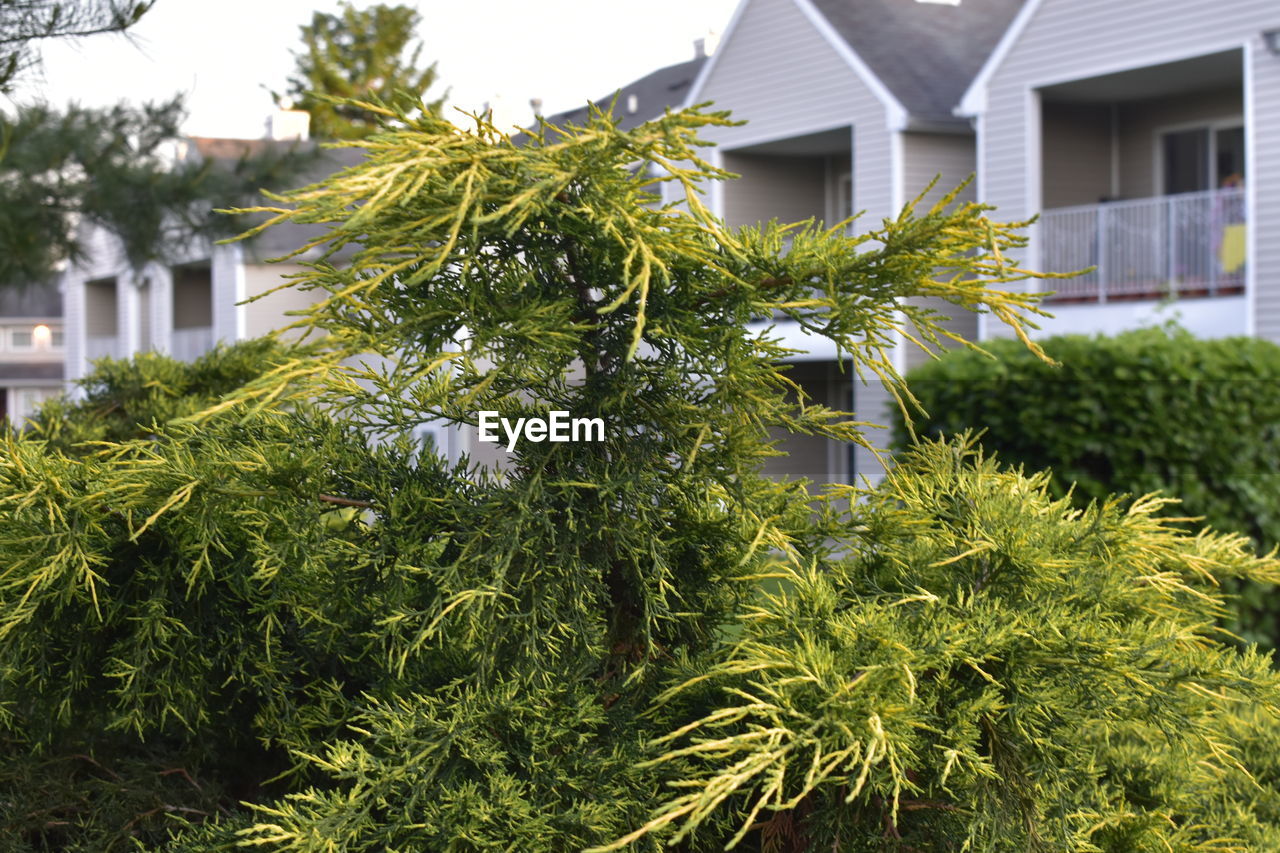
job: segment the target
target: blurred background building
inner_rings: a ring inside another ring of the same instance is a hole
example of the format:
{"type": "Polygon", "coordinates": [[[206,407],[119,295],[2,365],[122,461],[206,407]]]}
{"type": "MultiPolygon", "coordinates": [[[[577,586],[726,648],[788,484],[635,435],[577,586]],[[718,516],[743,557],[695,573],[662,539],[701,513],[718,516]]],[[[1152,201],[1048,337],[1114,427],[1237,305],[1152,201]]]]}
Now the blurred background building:
{"type": "MultiPolygon", "coordinates": [[[[1084,276],[1047,284],[1045,332],[1115,332],[1176,318],[1199,336],[1247,334],[1280,341],[1280,239],[1280,146],[1280,6],[1272,0],[1130,0],[1122,5],[1095,0],[741,0],[719,38],[701,39],[688,56],[621,85],[588,66],[578,72],[599,94],[594,103],[631,127],[682,106],[710,101],[748,123],[708,130],[710,160],[741,177],[711,189],[707,203],[732,227],[776,219],[834,224],[861,212],[850,228],[860,234],[893,216],[937,178],[919,204],[926,206],[973,175],[958,200],[991,203],[1001,220],[1028,220],[1029,245],[1016,260],[1028,268],[1062,272],[1090,268],[1084,276]]],[[[227,246],[193,243],[176,263],[133,271],[107,233],[89,227],[82,234],[85,256],[64,273],[66,379],[82,377],[93,357],[153,349],[189,360],[221,340],[249,338],[286,324],[311,298],[286,288],[248,306],[241,301],[277,287],[297,266],[264,263],[297,247],[309,234],[276,228],[256,242],[227,246]]],[[[6,410],[13,418],[56,385],[54,358],[62,349],[58,306],[32,292],[29,303],[5,308],[6,410]]],[[[812,400],[884,424],[891,401],[885,389],[843,371],[832,348],[782,320],[772,331],[797,351],[792,375],[812,400]]],[[[835,482],[879,474],[877,459],[816,438],[790,438],[780,471],[835,482]]],[[[216,159],[306,135],[298,114],[280,113],[263,141],[192,137],[186,156],[216,159]]],[[[952,330],[972,340],[1003,332],[978,314],[954,318],[952,330]]],[[[890,355],[902,373],[930,357],[902,338],[890,355]]],[[[586,105],[545,117],[558,126],[586,121],[586,105]]],[[[449,439],[460,452],[475,445],[464,435],[449,439]]],[[[542,113],[542,100],[534,97],[529,114],[542,113]]],[[[514,114],[509,102],[490,103],[514,114]]]]}

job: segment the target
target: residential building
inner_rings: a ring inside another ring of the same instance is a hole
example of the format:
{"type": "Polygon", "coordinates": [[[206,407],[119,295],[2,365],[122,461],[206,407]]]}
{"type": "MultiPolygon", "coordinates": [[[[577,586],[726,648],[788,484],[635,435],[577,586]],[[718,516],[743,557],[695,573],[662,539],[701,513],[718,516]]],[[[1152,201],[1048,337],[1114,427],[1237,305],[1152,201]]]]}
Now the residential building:
{"type": "MultiPolygon", "coordinates": [[[[784,222],[814,219],[835,223],[861,210],[855,229],[865,230],[894,215],[938,176],[938,183],[922,202],[927,205],[968,178],[976,168],[973,124],[952,112],[1019,10],[1022,0],[961,0],[957,3],[913,0],[742,0],[720,43],[689,92],[687,103],[710,101],[748,123],[742,127],[712,128],[703,135],[718,144],[710,159],[741,177],[716,188],[710,206],[731,225],[745,225],[776,218],[784,222]]],[[[773,332],[799,351],[792,375],[815,402],[856,412],[860,419],[886,424],[894,401],[879,382],[862,383],[840,368],[830,342],[803,337],[793,323],[781,322],[773,332]]],[[[790,437],[784,444],[790,456],[772,461],[771,472],[805,476],[824,483],[878,478],[884,469],[874,455],[811,437],[790,437]]],[[[928,356],[901,340],[895,350],[895,366],[903,372],[928,356]]],[[[975,314],[954,318],[951,329],[971,339],[978,334],[975,314]]],[[[888,436],[872,433],[873,443],[885,445],[888,436]]],[[[973,199],[972,185],[960,198],[973,199]]]]}
{"type": "MultiPolygon", "coordinates": [[[[703,136],[718,145],[706,156],[739,178],[713,187],[708,205],[732,227],[771,220],[838,222],[861,210],[855,229],[868,229],[897,212],[937,177],[939,182],[922,201],[926,206],[970,177],[977,167],[973,123],[952,112],[1020,9],[1022,0],[962,0],[958,3],[905,0],[742,0],[713,54],[654,72],[595,103],[614,112],[625,128],[658,116],[684,92],[683,106],[710,101],[748,123],[742,126],[706,129],[703,136]]],[[[792,321],[774,323],[773,333],[796,351],[789,373],[811,400],[880,424],[888,422],[893,399],[880,383],[858,381],[838,362],[831,342],[805,336],[792,321]]],[[[878,479],[884,468],[873,454],[816,437],[778,435],[787,456],[770,460],[765,470],[777,476],[804,476],[819,482],[848,482],[858,478],[878,479]]],[[[895,366],[903,372],[928,356],[901,340],[895,350],[895,366]]],[[[969,338],[978,336],[976,316],[966,314],[951,321],[951,329],[969,338]]],[[[587,119],[586,108],[549,118],[554,124],[587,119]]],[[[960,198],[971,200],[976,194],[971,185],[960,198]]],[[[888,437],[880,433],[872,441],[884,446],[888,437]]]]}
{"type": "MultiPolygon", "coordinates": [[[[1040,217],[1022,262],[1030,268],[1064,271],[1095,267],[1083,277],[1046,284],[1054,319],[1043,322],[1045,334],[1063,331],[1112,332],[1171,316],[1160,308],[1174,296],[1180,321],[1201,335],[1252,333],[1280,341],[1280,242],[1265,239],[1280,212],[1280,69],[1280,5],[1270,0],[741,0],[714,54],[660,69],[596,101],[630,127],[679,106],[710,101],[748,124],[707,130],[709,158],[741,177],[713,188],[709,205],[732,226],[769,220],[837,222],[861,210],[854,228],[865,229],[896,213],[937,175],[925,205],[976,172],[977,178],[962,197],[992,203],[1004,221],[1040,217]]],[[[290,269],[260,264],[296,237],[277,230],[258,246],[204,247],[175,267],[134,277],[117,263],[75,271],[67,291],[68,375],[80,375],[91,350],[131,351],[144,344],[183,356],[219,340],[251,336],[279,323],[302,296],[282,290],[272,311],[234,304],[273,285],[290,269]],[[114,286],[126,274],[131,287],[114,286]]],[[[858,382],[841,370],[832,347],[781,320],[773,331],[797,351],[791,374],[814,401],[884,424],[892,403],[884,387],[858,382]]],[[[828,482],[879,476],[877,459],[821,439],[791,436],[769,470],[828,482]]],[[[953,331],[977,339],[1005,331],[976,314],[954,317],[953,331]]],[[[437,435],[457,452],[486,453],[465,429],[437,435]]],[[[903,373],[928,356],[901,340],[894,362],[903,373]]],[[[548,118],[556,124],[586,120],[586,108],[548,118]]]]}
{"type": "MultiPolygon", "coordinates": [[[[73,382],[91,372],[93,360],[104,357],[125,358],[140,352],[159,352],[190,362],[219,344],[255,338],[283,330],[325,294],[289,286],[289,278],[305,270],[304,263],[320,257],[320,247],[300,253],[296,251],[324,232],[326,226],[285,223],[267,229],[254,238],[224,245],[198,238],[183,246],[170,246],[166,263],[151,263],[138,270],[127,260],[119,239],[103,228],[89,224],[80,233],[82,256],[62,275],[61,288],[65,297],[67,391],[77,393],[73,382]]],[[[186,139],[182,156],[227,163],[271,145],[292,144],[307,139],[307,113],[283,110],[270,117],[267,137],[256,140],[195,137],[186,139]]],[[[301,186],[358,162],[363,155],[358,148],[320,150],[294,183],[301,186]]],[[[452,459],[468,449],[462,443],[470,434],[438,424],[419,430],[421,439],[429,439],[452,459]]],[[[329,258],[341,262],[352,249],[343,249],[329,258]]]]}
{"type": "MultiPolygon", "coordinates": [[[[98,226],[86,225],[81,234],[82,259],[68,267],[61,280],[65,301],[67,379],[74,380],[87,375],[94,359],[106,356],[121,358],[142,351],[157,351],[188,362],[211,349],[217,341],[231,342],[261,336],[286,326],[295,318],[291,314],[314,303],[316,294],[279,286],[310,257],[303,254],[286,263],[267,263],[271,259],[290,254],[317,233],[316,227],[287,224],[269,229],[252,240],[222,246],[197,238],[184,247],[171,247],[169,261],[134,269],[124,254],[118,238],[98,226]],[[243,300],[262,297],[247,305],[243,300]]],[[[305,113],[284,112],[273,117],[268,138],[261,140],[194,138],[187,140],[185,156],[217,161],[233,160],[267,145],[290,144],[305,137],[305,113]]],[[[357,153],[348,148],[320,154],[312,170],[318,176],[354,162],[357,153]]]]}
{"type": "Polygon", "coordinates": [[[1081,278],[1044,284],[1054,319],[1044,322],[1044,332],[1116,332],[1172,316],[1198,335],[1249,334],[1280,341],[1280,241],[1271,238],[1280,228],[1280,6],[1274,0],[1028,0],[964,96],[956,113],[973,119],[978,129],[978,193],[1010,220],[1040,214],[1024,264],[1058,272],[1094,267],[1081,278]]]}
{"type": "Polygon", "coordinates": [[[707,39],[700,39],[694,45],[695,55],[693,59],[661,68],[587,105],[546,117],[548,122],[558,127],[587,124],[592,107],[611,113],[621,129],[628,130],[659,117],[668,109],[679,109],[685,105],[691,89],[709,58],[707,39]]]}
{"type": "Polygon", "coordinates": [[[62,393],[64,339],[61,297],[54,283],[23,288],[15,287],[0,289],[0,421],[19,426],[34,414],[41,402],[62,393]]]}

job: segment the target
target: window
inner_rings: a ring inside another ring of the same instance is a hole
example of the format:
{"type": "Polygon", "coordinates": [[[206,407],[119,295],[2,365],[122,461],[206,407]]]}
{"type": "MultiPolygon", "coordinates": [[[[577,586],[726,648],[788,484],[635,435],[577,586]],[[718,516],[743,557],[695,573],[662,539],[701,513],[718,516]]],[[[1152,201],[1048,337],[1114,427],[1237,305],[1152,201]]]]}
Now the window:
{"type": "Polygon", "coordinates": [[[60,350],[64,347],[65,337],[61,327],[52,327],[46,324],[40,323],[34,326],[22,326],[10,327],[6,330],[0,329],[0,340],[10,351],[23,353],[44,352],[50,350],[60,350]]]}
{"type": "Polygon", "coordinates": [[[172,321],[174,330],[212,327],[213,323],[211,267],[207,264],[194,264],[173,267],[172,304],[172,321]]]}
{"type": "Polygon", "coordinates": [[[1204,126],[1165,132],[1160,135],[1159,146],[1163,192],[1168,195],[1242,185],[1245,175],[1245,139],[1243,126],[1225,123],[1220,126],[1204,126]]]}

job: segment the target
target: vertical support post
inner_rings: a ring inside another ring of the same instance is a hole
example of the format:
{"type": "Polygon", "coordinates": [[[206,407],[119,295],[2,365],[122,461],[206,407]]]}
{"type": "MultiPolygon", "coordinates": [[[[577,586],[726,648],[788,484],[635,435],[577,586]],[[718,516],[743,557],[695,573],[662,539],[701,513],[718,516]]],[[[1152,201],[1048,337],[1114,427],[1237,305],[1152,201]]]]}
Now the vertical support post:
{"type": "Polygon", "coordinates": [[[1098,206],[1097,215],[1097,268],[1096,273],[1098,284],[1098,300],[1100,304],[1106,302],[1108,278],[1108,269],[1107,258],[1109,246],[1107,237],[1108,227],[1108,207],[1103,204],[1098,206]]]}
{"type": "Polygon", "coordinates": [[[1209,196],[1210,224],[1207,230],[1209,239],[1204,242],[1205,261],[1209,269],[1209,296],[1217,296],[1219,269],[1221,262],[1221,248],[1226,232],[1226,224],[1230,218],[1228,214],[1228,195],[1230,190],[1213,190],[1209,196]],[[1215,242],[1219,251],[1214,251],[1215,242]]]}

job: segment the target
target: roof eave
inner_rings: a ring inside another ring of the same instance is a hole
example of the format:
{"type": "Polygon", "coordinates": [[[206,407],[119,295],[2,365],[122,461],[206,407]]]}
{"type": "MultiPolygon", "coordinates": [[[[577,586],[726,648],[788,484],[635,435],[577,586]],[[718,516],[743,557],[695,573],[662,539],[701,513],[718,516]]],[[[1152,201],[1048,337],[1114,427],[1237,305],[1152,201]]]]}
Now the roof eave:
{"type": "Polygon", "coordinates": [[[909,116],[902,130],[909,132],[913,132],[958,135],[971,135],[973,131],[972,123],[968,118],[962,117],[951,118],[936,116],[925,117],[919,116],[909,116]]]}

